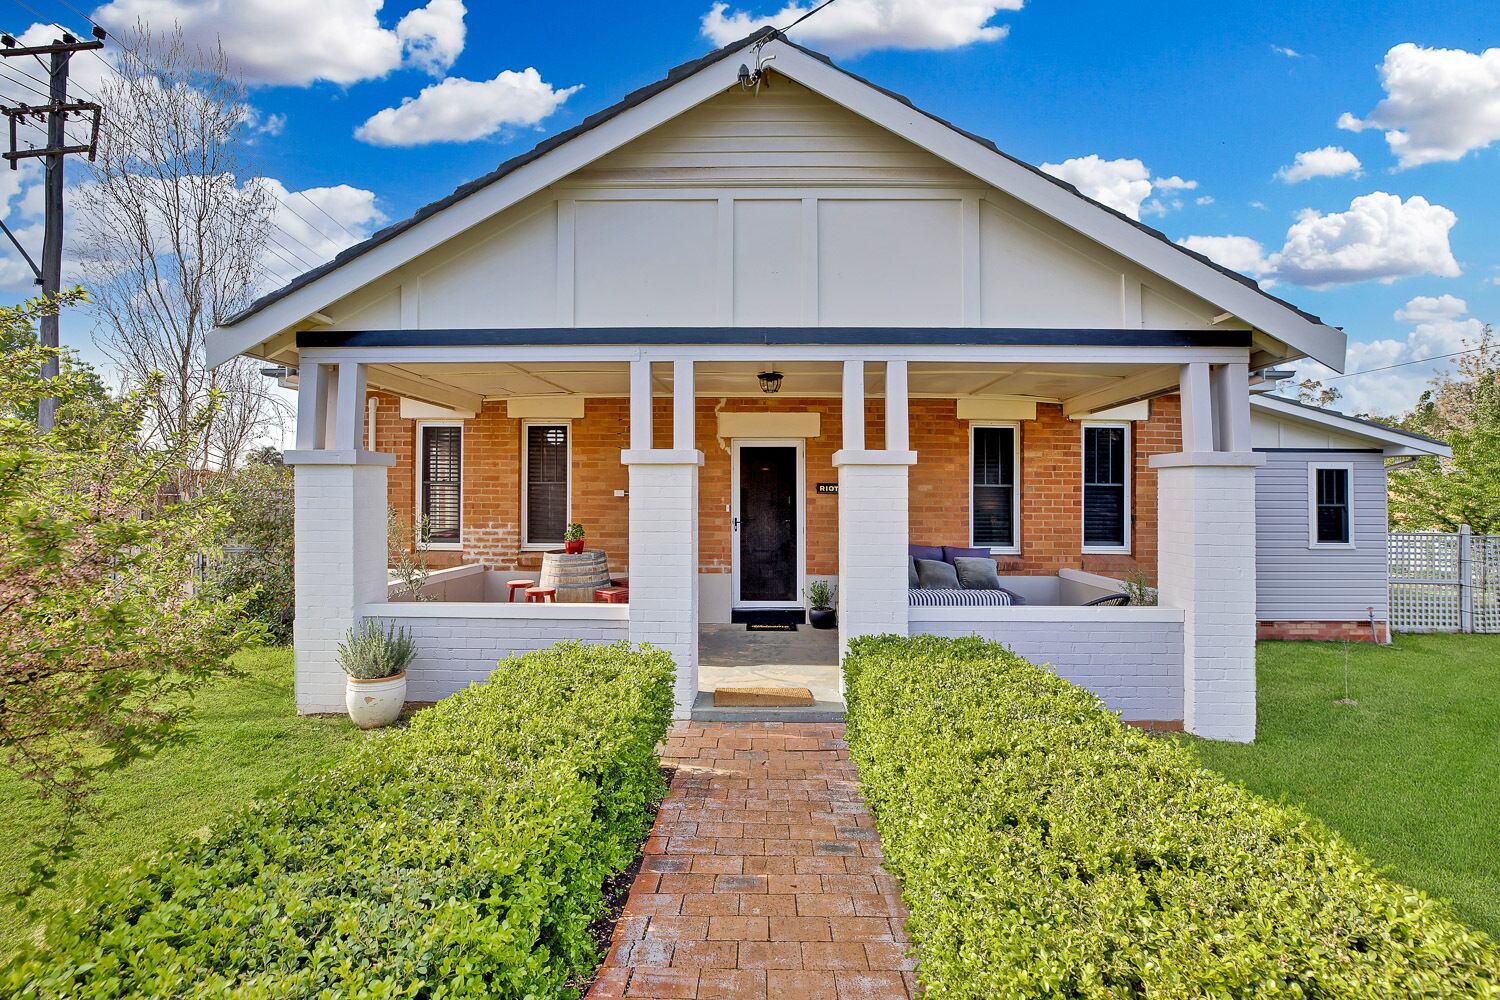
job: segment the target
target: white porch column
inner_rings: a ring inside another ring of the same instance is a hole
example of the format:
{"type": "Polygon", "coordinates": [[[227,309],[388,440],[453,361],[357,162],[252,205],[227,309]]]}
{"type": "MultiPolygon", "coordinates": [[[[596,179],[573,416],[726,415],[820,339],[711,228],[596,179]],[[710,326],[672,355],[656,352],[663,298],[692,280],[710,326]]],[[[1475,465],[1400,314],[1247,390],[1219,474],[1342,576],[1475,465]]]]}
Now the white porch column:
{"type": "Polygon", "coordinates": [[[1189,732],[1208,738],[1240,742],[1253,741],[1256,729],[1255,614],[1255,477],[1265,457],[1250,451],[1248,392],[1242,387],[1244,366],[1211,378],[1207,366],[1192,364],[1182,370],[1183,453],[1152,456],[1151,465],[1158,470],[1159,603],[1185,611],[1184,726],[1189,732]],[[1232,446],[1234,450],[1214,450],[1215,439],[1232,446]]]}
{"type": "Polygon", "coordinates": [[[298,405],[297,450],[287,452],[284,461],[295,469],[295,603],[294,642],[297,709],[300,713],[344,711],[344,675],[337,661],[337,649],[347,630],[358,623],[360,605],[386,600],[387,591],[387,468],[394,464],[394,456],[357,448],[364,414],[365,378],[362,365],[343,364],[336,380],[323,366],[307,366],[301,374],[298,405]]]}
{"type": "Polygon", "coordinates": [[[844,362],[843,447],[832,456],[839,478],[838,616],[842,654],[855,636],[877,634],[908,635],[908,468],[916,462],[916,454],[906,446],[907,404],[906,367],[901,361],[886,363],[886,449],[866,450],[864,430],[864,362],[844,362]]]}
{"type": "Polygon", "coordinates": [[[693,365],[691,361],[674,361],[674,449],[652,449],[650,362],[631,362],[630,448],[622,452],[621,460],[629,469],[629,608],[631,641],[649,643],[672,654],[677,670],[674,698],[674,719],[689,719],[698,690],[698,471],[704,460],[701,452],[692,447],[693,365]]]}

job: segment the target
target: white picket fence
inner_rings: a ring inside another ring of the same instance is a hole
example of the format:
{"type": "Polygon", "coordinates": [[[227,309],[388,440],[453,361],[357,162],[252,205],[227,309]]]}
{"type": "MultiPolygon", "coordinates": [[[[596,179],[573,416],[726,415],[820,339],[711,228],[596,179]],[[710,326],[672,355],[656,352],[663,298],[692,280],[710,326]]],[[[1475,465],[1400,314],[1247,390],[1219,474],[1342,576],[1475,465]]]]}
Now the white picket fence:
{"type": "Polygon", "coordinates": [[[1392,628],[1400,632],[1466,632],[1500,634],[1500,535],[1474,535],[1466,525],[1454,533],[1431,532],[1393,533],[1389,535],[1389,585],[1392,628]]]}

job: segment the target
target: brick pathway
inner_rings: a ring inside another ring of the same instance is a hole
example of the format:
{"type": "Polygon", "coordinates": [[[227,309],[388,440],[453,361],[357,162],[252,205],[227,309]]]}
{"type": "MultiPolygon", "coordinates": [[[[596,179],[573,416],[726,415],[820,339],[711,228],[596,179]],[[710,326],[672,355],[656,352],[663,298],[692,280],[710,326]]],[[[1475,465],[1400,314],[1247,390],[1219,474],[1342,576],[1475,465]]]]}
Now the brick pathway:
{"type": "Polygon", "coordinates": [[[645,864],[630,894],[604,968],[589,998],[696,998],[700,1000],[908,1000],[915,985],[897,884],[880,867],[881,852],[871,816],[860,800],[840,724],[747,724],[675,725],[668,735],[663,759],[678,767],[646,848],[645,864]]]}

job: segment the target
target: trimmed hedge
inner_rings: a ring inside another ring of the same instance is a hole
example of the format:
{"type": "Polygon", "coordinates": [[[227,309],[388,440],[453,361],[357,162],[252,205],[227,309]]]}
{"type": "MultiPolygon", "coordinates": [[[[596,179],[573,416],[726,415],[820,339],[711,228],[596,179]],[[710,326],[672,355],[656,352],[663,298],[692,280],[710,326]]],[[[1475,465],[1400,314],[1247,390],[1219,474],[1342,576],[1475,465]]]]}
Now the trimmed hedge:
{"type": "Polygon", "coordinates": [[[902,883],[927,998],[1297,997],[1301,998],[1500,997],[1500,951],[1488,937],[1455,921],[1447,905],[1384,878],[1344,842],[1298,810],[1271,803],[1199,767],[1186,747],[1126,727],[1093,696],[990,641],[922,637],[859,639],[846,659],[849,745],[883,842],[886,862],[902,883]]]}
{"type": "Polygon", "coordinates": [[[85,888],[86,904],[50,919],[45,944],[22,953],[0,975],[0,995],[19,997],[556,997],[573,995],[566,981],[591,971],[598,955],[588,927],[603,912],[602,883],[630,863],[649,828],[648,809],[665,791],[654,752],[670,721],[673,668],[667,654],[645,647],[567,644],[503,661],[493,678],[416,715],[408,728],[374,738],[343,764],[235,816],[205,840],[187,842],[117,877],[97,879],[85,888]]]}

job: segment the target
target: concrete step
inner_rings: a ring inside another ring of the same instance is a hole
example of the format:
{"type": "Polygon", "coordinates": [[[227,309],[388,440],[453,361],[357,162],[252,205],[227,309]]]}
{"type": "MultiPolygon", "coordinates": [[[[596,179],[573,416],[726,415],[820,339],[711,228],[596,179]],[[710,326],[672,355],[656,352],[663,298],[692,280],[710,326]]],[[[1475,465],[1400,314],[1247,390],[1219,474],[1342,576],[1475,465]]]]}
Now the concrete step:
{"type": "Polygon", "coordinates": [[[700,691],[695,701],[691,715],[692,722],[799,722],[816,723],[844,721],[845,715],[843,702],[817,701],[810,707],[746,707],[718,708],[714,706],[712,692],[700,691]]]}

